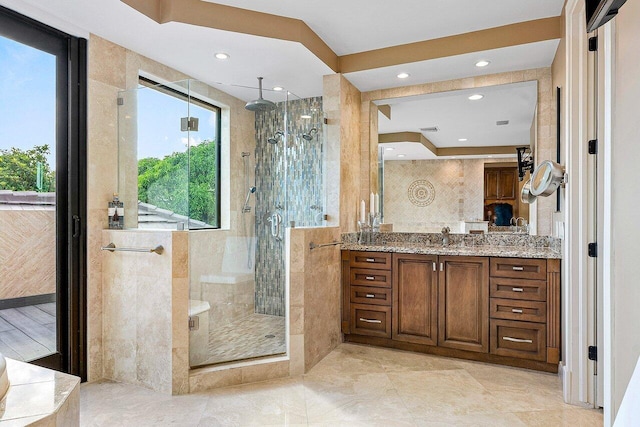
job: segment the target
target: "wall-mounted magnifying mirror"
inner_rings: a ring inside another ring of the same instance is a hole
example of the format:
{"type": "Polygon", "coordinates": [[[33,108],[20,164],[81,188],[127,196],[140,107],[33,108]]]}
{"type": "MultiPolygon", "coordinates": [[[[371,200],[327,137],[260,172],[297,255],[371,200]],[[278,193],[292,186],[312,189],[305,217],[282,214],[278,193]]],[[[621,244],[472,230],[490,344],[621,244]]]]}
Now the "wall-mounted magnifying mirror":
{"type": "Polygon", "coordinates": [[[552,161],[546,160],[541,163],[535,170],[530,181],[530,193],[534,196],[548,196],[554,193],[558,187],[565,183],[565,172],[564,167],[552,161]]]}
{"type": "Polygon", "coordinates": [[[522,203],[529,204],[533,203],[536,199],[536,195],[535,197],[531,192],[531,181],[529,178],[522,187],[520,197],[522,203]]]}

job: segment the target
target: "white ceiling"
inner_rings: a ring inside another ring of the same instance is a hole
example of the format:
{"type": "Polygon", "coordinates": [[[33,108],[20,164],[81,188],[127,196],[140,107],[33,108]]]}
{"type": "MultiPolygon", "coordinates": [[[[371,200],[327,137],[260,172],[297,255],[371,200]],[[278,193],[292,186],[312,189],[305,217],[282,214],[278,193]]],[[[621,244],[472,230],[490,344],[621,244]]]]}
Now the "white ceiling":
{"type": "Polygon", "coordinates": [[[300,19],[304,21],[319,36],[339,55],[348,54],[464,33],[531,20],[560,15],[565,0],[493,0],[489,1],[467,0],[404,0],[400,1],[380,0],[328,0],[316,1],[282,0],[273,1],[257,0],[205,0],[210,2],[300,19]]]}
{"type": "Polygon", "coordinates": [[[438,132],[422,132],[437,148],[461,147],[530,145],[530,132],[537,102],[537,82],[533,81],[487,87],[429,94],[418,96],[376,101],[378,105],[386,104],[391,105],[391,120],[379,112],[379,134],[402,132],[420,132],[420,128],[439,127],[438,132]],[[483,94],[484,98],[474,101],[467,99],[471,94],[483,94]],[[509,125],[497,126],[495,121],[508,120],[509,125]],[[458,141],[464,137],[468,141],[458,141]]]}
{"type": "MultiPolygon", "coordinates": [[[[256,86],[256,77],[263,76],[266,89],[280,84],[301,98],[322,95],[322,76],[334,72],[299,43],[265,38],[176,23],[158,24],[118,0],[0,0],[0,4],[73,34],[84,36],[93,33],[170,66],[207,83],[223,82],[228,85],[256,86]],[[232,56],[226,63],[213,59],[213,52],[225,51],[232,56]]],[[[384,0],[328,0],[309,2],[290,0],[267,2],[263,0],[237,0],[216,2],[302,19],[339,55],[439,37],[551,16],[559,16],[564,0],[494,0],[487,2],[472,0],[405,0],[401,3],[384,0]]],[[[551,63],[557,44],[541,43],[532,45],[514,47],[506,54],[500,50],[487,52],[493,65],[481,71],[488,74],[503,70],[547,66],[551,63]],[[494,51],[497,59],[492,59],[494,51]]],[[[474,61],[474,54],[406,65],[412,77],[402,85],[478,74],[476,69],[464,70],[464,65],[474,61]]],[[[390,69],[368,70],[347,75],[360,90],[398,86],[394,66],[390,69]]],[[[256,97],[256,91],[230,86],[228,92],[246,101],[256,97]]]]}

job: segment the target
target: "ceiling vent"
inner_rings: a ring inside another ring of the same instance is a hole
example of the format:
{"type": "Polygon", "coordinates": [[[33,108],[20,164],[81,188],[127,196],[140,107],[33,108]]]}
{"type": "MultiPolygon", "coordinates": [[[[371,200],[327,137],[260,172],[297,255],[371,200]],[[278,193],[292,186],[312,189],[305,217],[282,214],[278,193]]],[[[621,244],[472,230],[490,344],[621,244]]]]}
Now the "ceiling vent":
{"type": "Polygon", "coordinates": [[[502,126],[507,125],[509,124],[509,120],[503,120],[499,121],[496,121],[496,125],[498,126],[502,126]]]}
{"type": "Polygon", "coordinates": [[[430,127],[420,128],[420,131],[425,132],[438,132],[439,130],[440,129],[436,126],[432,126],[434,127],[430,127]]]}

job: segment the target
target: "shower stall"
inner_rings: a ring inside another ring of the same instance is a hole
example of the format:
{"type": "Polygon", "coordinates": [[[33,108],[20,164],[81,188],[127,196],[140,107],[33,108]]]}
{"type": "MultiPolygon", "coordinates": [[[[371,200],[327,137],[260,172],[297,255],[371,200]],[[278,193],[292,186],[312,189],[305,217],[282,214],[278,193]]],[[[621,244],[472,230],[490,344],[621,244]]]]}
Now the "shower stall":
{"type": "Polygon", "coordinates": [[[137,89],[119,94],[119,193],[126,207],[125,227],[144,229],[169,228],[188,231],[189,295],[189,364],[194,367],[287,354],[287,336],[286,229],[290,227],[318,227],[326,224],[325,170],[326,166],[325,128],[321,97],[302,99],[287,91],[265,91],[264,98],[261,87],[251,88],[254,100],[248,103],[231,95],[237,87],[221,84],[209,85],[193,80],[153,85],[147,81],[137,89]],[[154,173],[169,168],[163,163],[171,163],[171,177],[159,177],[154,173]],[[173,118],[167,116],[165,102],[174,106],[173,118]],[[148,111],[162,105],[163,112],[148,111]],[[145,143],[153,146],[155,151],[146,150],[145,143]],[[165,152],[158,151],[156,146],[165,146],[165,152]]]}

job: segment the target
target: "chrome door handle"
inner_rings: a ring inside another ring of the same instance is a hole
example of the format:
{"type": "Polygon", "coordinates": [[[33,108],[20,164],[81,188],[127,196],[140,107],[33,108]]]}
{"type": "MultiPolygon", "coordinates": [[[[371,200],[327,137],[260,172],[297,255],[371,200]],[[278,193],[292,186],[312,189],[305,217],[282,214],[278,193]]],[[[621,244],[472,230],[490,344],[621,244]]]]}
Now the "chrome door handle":
{"type": "Polygon", "coordinates": [[[381,320],[370,319],[360,318],[359,319],[359,320],[364,322],[371,323],[379,324],[382,323],[381,320]]]}
{"type": "Polygon", "coordinates": [[[440,271],[444,271],[444,267],[442,261],[440,264],[440,271]]]}
{"type": "Polygon", "coordinates": [[[502,339],[506,341],[508,341],[518,343],[533,343],[533,341],[528,339],[521,339],[505,336],[502,339]]]}
{"type": "Polygon", "coordinates": [[[437,271],[436,262],[434,262],[433,261],[432,266],[434,272],[437,271]]]}

